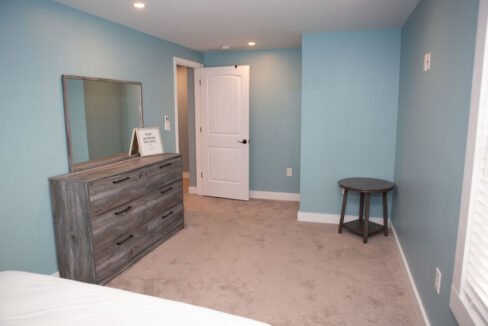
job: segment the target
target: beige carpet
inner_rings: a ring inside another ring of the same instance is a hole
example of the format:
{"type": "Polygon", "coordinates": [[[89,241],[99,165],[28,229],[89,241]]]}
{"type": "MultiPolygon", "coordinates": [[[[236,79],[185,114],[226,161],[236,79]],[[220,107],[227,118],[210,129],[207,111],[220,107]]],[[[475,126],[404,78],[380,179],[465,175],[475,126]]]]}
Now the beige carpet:
{"type": "Polygon", "coordinates": [[[396,245],[393,236],[386,237],[379,235],[372,237],[367,245],[363,244],[361,238],[346,231],[341,235],[337,234],[337,225],[296,222],[298,203],[258,200],[246,202],[185,195],[185,228],[112,281],[108,286],[194,304],[263,321],[276,326],[327,325],[422,325],[421,318],[396,245]]]}

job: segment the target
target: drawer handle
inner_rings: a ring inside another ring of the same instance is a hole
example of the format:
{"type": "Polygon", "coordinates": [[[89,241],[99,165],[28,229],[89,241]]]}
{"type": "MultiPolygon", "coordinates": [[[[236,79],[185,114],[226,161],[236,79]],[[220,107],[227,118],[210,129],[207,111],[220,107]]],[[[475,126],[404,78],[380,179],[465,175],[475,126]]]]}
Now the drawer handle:
{"type": "Polygon", "coordinates": [[[161,168],[161,169],[172,165],[172,163],[168,163],[166,164],[158,166],[161,168]]]}
{"type": "Polygon", "coordinates": [[[125,177],[125,178],[111,182],[114,184],[117,184],[128,180],[131,178],[129,177],[125,177]]]}
{"type": "Polygon", "coordinates": [[[168,217],[174,213],[175,212],[171,211],[167,214],[162,216],[161,215],[161,219],[164,219],[168,217]]]}
{"type": "Polygon", "coordinates": [[[128,206],[128,207],[118,212],[113,213],[116,215],[119,215],[124,213],[127,212],[133,208],[130,206],[128,206]]]}
{"type": "Polygon", "coordinates": [[[161,195],[162,194],[169,192],[169,191],[173,190],[173,187],[168,187],[170,188],[160,191],[161,195]]]}
{"type": "Polygon", "coordinates": [[[119,246],[122,245],[124,243],[129,240],[133,238],[134,237],[131,233],[131,235],[127,237],[127,238],[121,241],[115,243],[119,246]]]}

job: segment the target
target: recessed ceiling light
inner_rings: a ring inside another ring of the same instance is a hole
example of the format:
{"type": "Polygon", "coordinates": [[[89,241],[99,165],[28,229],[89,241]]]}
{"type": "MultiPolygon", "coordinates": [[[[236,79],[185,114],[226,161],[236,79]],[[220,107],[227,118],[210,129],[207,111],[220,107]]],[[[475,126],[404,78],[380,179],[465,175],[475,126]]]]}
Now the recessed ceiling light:
{"type": "Polygon", "coordinates": [[[222,45],[221,48],[223,50],[229,50],[230,48],[230,46],[228,45],[222,45]]]}
{"type": "Polygon", "coordinates": [[[249,44],[247,45],[251,46],[255,46],[257,44],[253,41],[251,41],[247,43],[249,44]]]}
{"type": "Polygon", "coordinates": [[[145,8],[145,3],[139,2],[135,2],[133,5],[134,7],[138,9],[142,9],[145,8]]]}

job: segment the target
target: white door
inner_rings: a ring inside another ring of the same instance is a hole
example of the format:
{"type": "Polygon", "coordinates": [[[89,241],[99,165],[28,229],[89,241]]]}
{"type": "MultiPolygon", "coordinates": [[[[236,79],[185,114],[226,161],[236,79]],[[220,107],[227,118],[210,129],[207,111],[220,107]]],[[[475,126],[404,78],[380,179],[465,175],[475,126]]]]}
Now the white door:
{"type": "Polygon", "coordinates": [[[204,68],[198,69],[201,82],[200,103],[201,112],[200,116],[201,126],[200,140],[202,195],[244,200],[249,200],[249,66],[233,66],[228,67],[204,68]]]}

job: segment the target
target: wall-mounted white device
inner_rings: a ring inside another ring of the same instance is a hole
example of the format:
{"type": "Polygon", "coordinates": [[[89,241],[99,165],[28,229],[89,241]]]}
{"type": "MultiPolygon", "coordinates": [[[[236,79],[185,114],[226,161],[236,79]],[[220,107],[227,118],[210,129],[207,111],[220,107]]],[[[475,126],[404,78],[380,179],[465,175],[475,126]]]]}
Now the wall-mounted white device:
{"type": "Polygon", "coordinates": [[[429,52],[424,55],[424,72],[426,72],[430,70],[431,68],[431,53],[429,52]]]}
{"type": "Polygon", "coordinates": [[[171,131],[171,124],[168,116],[166,114],[164,117],[164,131],[171,131]]]}
{"type": "Polygon", "coordinates": [[[441,279],[442,275],[441,272],[437,266],[435,269],[435,279],[434,286],[437,294],[440,294],[441,283],[441,279]]]}

